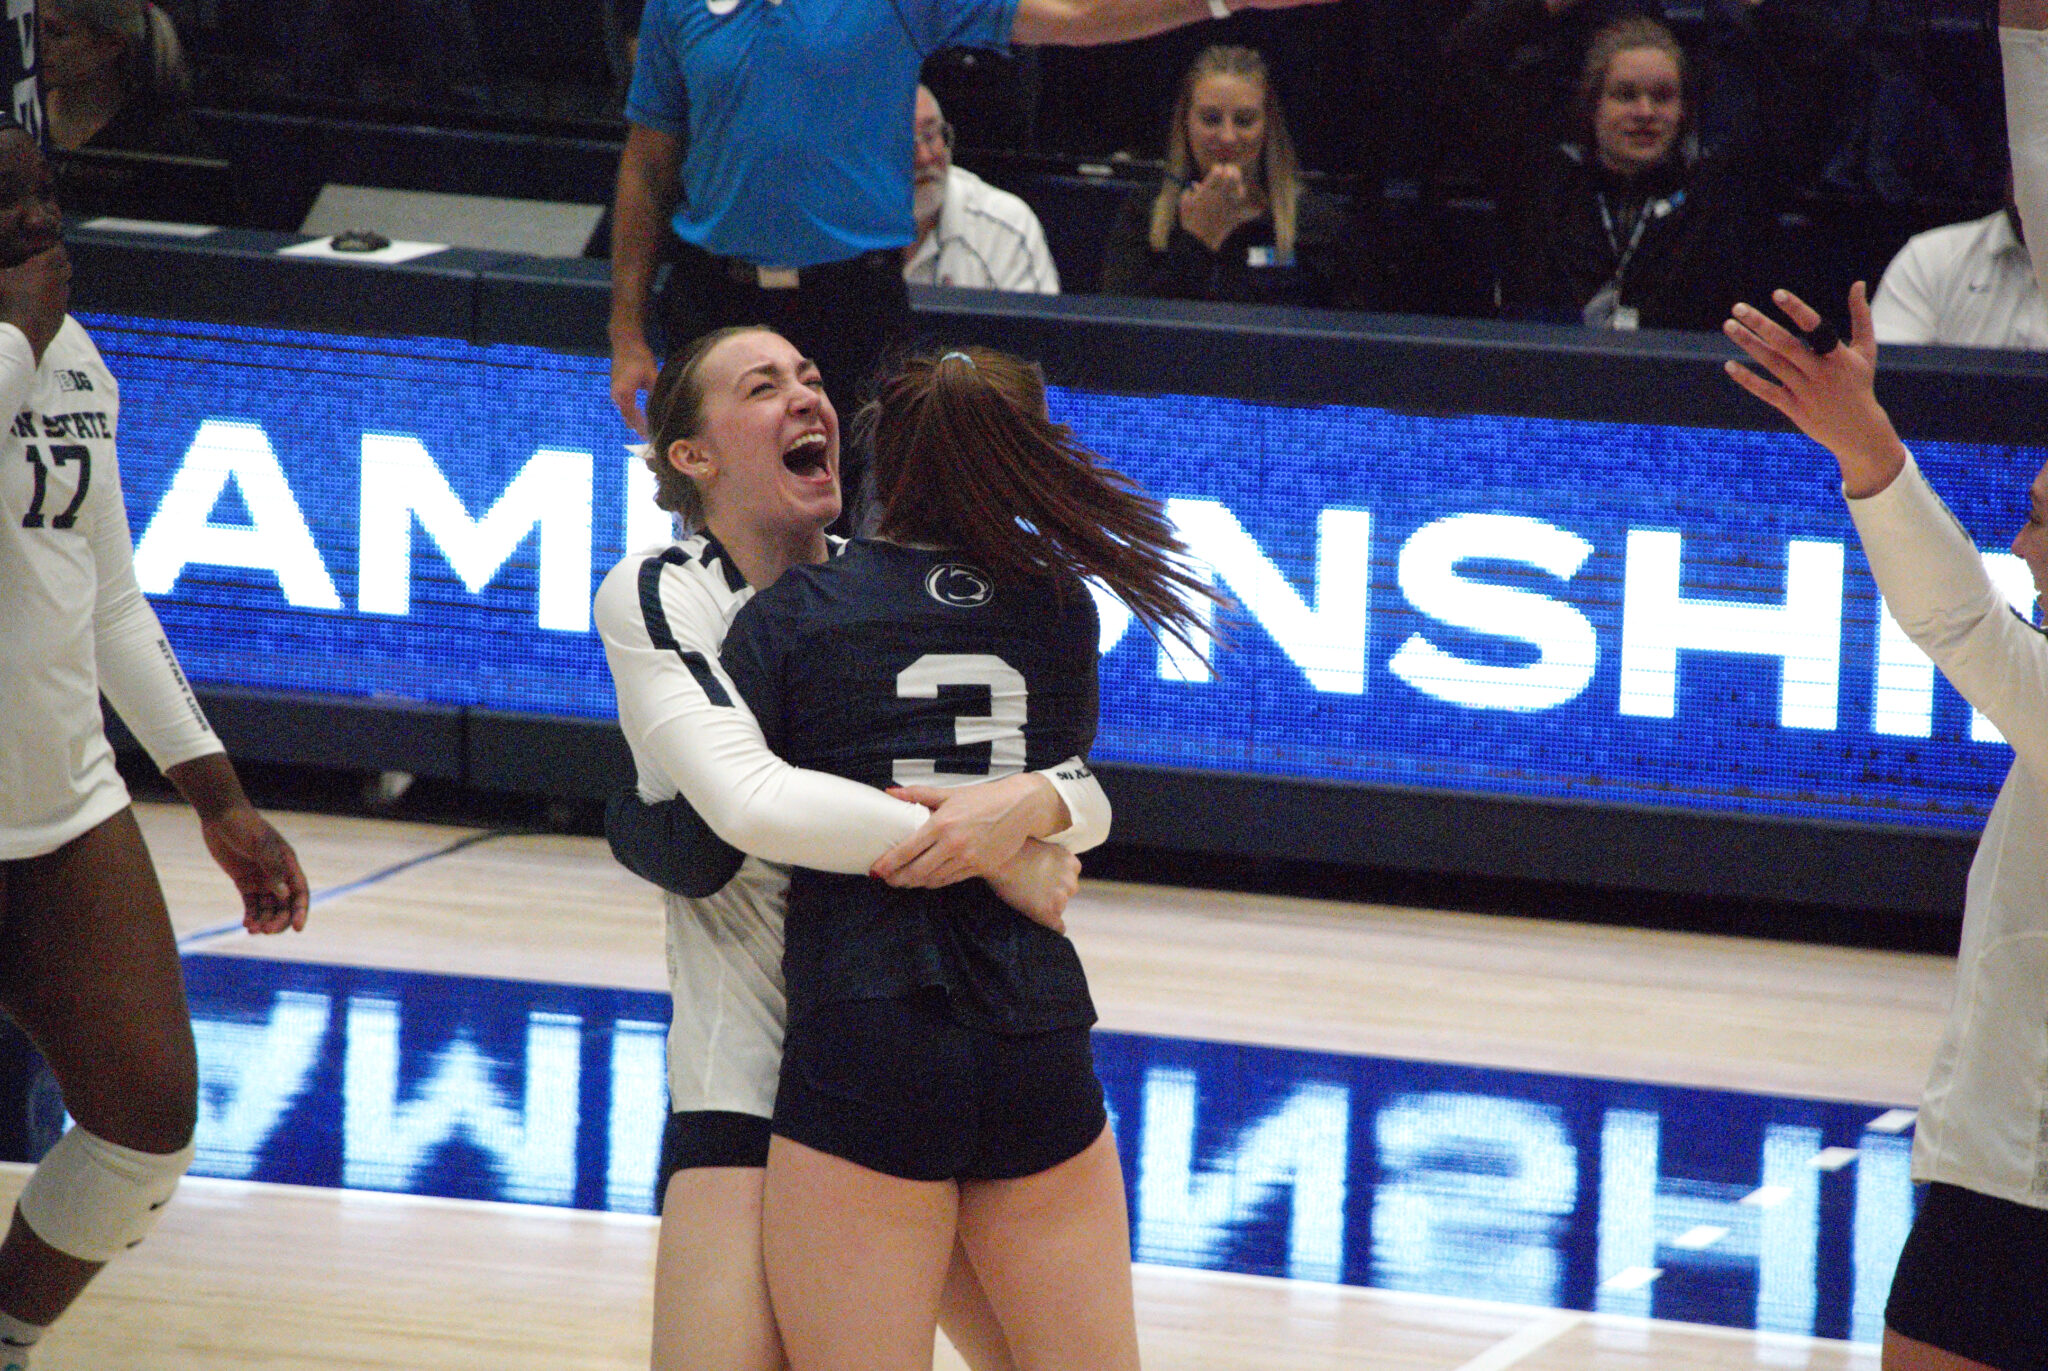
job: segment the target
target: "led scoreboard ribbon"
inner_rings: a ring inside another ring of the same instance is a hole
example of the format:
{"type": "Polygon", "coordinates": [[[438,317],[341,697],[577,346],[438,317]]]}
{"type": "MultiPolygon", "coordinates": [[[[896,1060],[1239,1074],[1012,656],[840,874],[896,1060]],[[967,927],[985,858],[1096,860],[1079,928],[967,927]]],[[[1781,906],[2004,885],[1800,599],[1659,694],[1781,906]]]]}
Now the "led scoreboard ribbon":
{"type": "MultiPolygon", "coordinates": [[[[1106,601],[1100,761],[1721,811],[1976,829],[2011,756],[1883,614],[1824,455],[1792,433],[1484,416],[1423,417],[1352,406],[1283,406],[1191,395],[1133,397],[1054,388],[1054,415],[1155,495],[1236,607],[1220,616],[1225,644],[1199,658],[1163,650],[1106,601]]],[[[395,698],[560,716],[608,717],[612,691],[587,610],[596,581],[624,551],[666,536],[648,479],[608,399],[604,359],[434,339],[378,339],[88,314],[89,326],[122,386],[120,453],[140,576],[195,683],[251,689],[395,698]]],[[[2042,452],[1988,445],[1917,443],[1920,464],[1983,546],[2002,549],[2018,514],[2008,497],[2042,462],[2042,452]]],[[[2003,551],[1986,553],[1994,577],[2018,605],[2032,605],[2025,568],[2003,551]]]]}

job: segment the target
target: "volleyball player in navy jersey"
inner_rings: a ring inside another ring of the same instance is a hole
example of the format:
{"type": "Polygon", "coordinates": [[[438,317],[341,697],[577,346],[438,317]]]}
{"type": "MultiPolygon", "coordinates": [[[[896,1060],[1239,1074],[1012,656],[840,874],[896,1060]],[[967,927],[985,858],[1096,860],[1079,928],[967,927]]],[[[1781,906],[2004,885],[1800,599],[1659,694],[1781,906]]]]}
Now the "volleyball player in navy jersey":
{"type": "MultiPolygon", "coordinates": [[[[696,1371],[775,1371],[785,1365],[762,1269],[759,1208],[783,1031],[782,915],[788,863],[873,875],[912,887],[986,876],[1032,916],[1056,920],[1078,877],[1078,862],[1032,834],[1077,851],[1097,843],[1108,829],[1108,801],[1085,766],[1068,757],[1050,772],[894,798],[839,777],[797,770],[773,756],[717,664],[721,643],[739,608],[795,565],[828,559],[836,545],[822,530],[838,513],[838,418],[813,364],[777,333],[740,327],[706,335],[667,361],[653,397],[655,439],[647,455],[663,506],[679,518],[685,537],[628,555],[605,579],[593,608],[618,693],[620,723],[636,761],[637,794],[614,801],[607,827],[626,865],[664,887],[674,1013],[667,1044],[671,1109],[656,1192],[662,1196],[652,1365],[696,1371]]],[[[1009,1371],[1014,1363],[963,1258],[946,1297],[946,1330],[975,1371],[1009,1371]]]]}
{"type": "MultiPolygon", "coordinates": [[[[763,1203],[764,1249],[777,1318],[793,1368],[923,1368],[955,1240],[971,1259],[1019,1368],[1130,1368],[1138,1365],[1123,1184],[1087,1037],[1095,1016],[1080,961],[1066,938],[1011,911],[980,881],[922,890],[799,868],[791,881],[783,958],[789,1016],[763,1203]]],[[[738,613],[721,661],[773,747],[792,763],[878,786],[965,783],[1085,754],[1096,728],[1098,625],[1085,576],[1102,582],[1157,633],[1199,632],[1191,598],[1211,592],[1180,563],[1184,552],[1158,508],[1051,422],[1035,367],[979,349],[908,362],[863,414],[872,445],[878,533],[827,564],[794,567],[738,613]]]]}

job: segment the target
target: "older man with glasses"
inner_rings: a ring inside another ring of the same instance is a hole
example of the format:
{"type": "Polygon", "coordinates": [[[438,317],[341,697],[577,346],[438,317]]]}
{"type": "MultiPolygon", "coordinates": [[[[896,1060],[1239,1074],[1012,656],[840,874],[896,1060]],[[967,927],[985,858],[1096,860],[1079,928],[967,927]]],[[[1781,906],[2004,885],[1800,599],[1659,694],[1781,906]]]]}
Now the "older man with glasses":
{"type": "Polygon", "coordinates": [[[1050,294],[1059,293],[1059,278],[1038,219],[1025,200],[991,185],[951,161],[955,134],[932,90],[920,84],[916,99],[913,209],[919,237],[904,250],[904,279],[909,283],[1050,294]]]}

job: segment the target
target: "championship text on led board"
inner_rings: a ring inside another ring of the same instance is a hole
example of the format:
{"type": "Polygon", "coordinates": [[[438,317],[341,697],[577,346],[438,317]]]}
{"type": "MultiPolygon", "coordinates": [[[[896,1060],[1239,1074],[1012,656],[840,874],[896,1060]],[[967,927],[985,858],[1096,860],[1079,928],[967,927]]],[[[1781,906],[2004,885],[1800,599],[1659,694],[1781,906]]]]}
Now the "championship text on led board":
{"type": "MultiPolygon", "coordinates": [[[[1224,643],[1199,657],[1163,650],[1105,600],[1101,761],[1973,829],[1981,822],[2011,755],[1882,613],[1824,454],[1798,435],[1480,416],[1418,417],[1348,406],[1287,407],[1195,396],[1130,397],[1054,389],[1055,416],[1156,495],[1236,608],[1218,617],[1224,643]]],[[[89,315],[87,322],[122,386],[121,457],[140,575],[195,682],[603,717],[614,705],[587,608],[594,584],[622,553],[668,536],[645,474],[609,401],[602,359],[440,340],[372,339],[89,315]]],[[[2032,604],[2025,567],[2003,549],[2041,452],[1930,442],[1916,451],[2015,603],[2032,604]]]]}
{"type": "MultiPolygon", "coordinates": [[[[1139,1262],[1867,1341],[1881,1336],[1884,1299],[1915,1209],[1909,1170],[1911,1110],[1101,1032],[1093,1041],[1128,1188],[1134,1253],[1139,1262]]],[[[666,1102],[664,994],[208,956],[185,958],[202,1081],[195,1175],[650,1213],[666,1102]]]]}

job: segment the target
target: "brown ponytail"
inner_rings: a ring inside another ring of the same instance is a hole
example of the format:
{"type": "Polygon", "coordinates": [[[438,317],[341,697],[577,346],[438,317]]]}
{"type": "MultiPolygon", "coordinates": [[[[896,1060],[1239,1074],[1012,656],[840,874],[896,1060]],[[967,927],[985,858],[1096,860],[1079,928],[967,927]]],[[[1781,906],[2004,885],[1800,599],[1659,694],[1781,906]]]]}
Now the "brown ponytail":
{"type": "Polygon", "coordinates": [[[1014,356],[977,347],[911,358],[896,369],[856,419],[857,431],[871,444],[874,490],[882,511],[875,531],[893,541],[952,548],[972,556],[997,578],[1052,581],[1055,595],[1067,593],[1069,576],[1094,577],[1119,597],[1156,636],[1169,635],[1194,649],[1196,635],[1208,633],[1196,603],[1222,598],[1186,566],[1187,552],[1155,501],[1076,442],[1067,426],[1050,421],[1039,368],[1014,356]]]}

